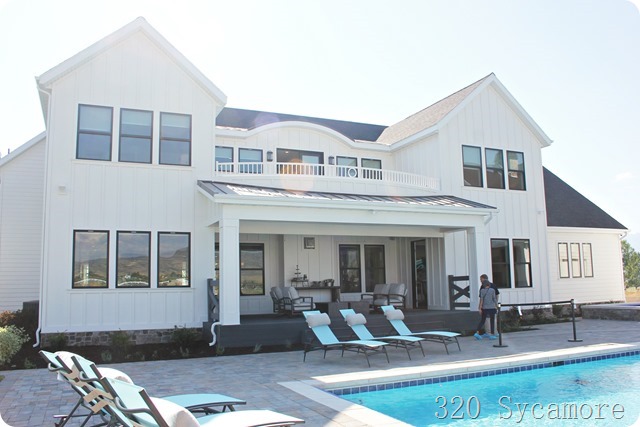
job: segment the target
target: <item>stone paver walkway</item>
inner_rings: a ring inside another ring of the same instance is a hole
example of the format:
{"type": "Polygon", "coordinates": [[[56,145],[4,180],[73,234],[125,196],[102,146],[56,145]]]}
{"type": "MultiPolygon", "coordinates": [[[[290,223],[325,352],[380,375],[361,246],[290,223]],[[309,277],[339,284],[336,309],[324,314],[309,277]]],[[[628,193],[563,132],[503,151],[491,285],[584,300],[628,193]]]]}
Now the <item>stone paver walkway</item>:
{"type": "MultiPolygon", "coordinates": [[[[493,346],[497,341],[481,340],[465,337],[460,340],[462,351],[450,347],[451,354],[447,355],[442,345],[435,343],[425,343],[426,358],[413,351],[411,361],[402,349],[390,349],[390,364],[382,357],[373,355],[369,369],[363,356],[347,353],[343,359],[338,352],[329,352],[324,361],[321,352],[310,352],[304,364],[302,351],[178,360],[128,363],[109,365],[130,375],[137,384],[145,387],[152,396],[186,393],[211,392],[221,393],[247,400],[248,404],[237,409],[271,409],[304,419],[307,426],[352,427],[381,424],[354,416],[354,412],[337,410],[323,404],[314,392],[305,396],[293,390],[304,390],[309,384],[330,383],[339,384],[341,378],[347,381],[365,381],[368,377],[391,378],[397,372],[421,371],[476,364],[480,361],[508,360],[519,355],[527,356],[555,350],[576,351],[604,347],[597,344],[640,345],[640,323],[630,321],[592,320],[582,319],[577,322],[577,333],[582,342],[570,342],[573,336],[571,323],[541,325],[535,330],[504,334],[504,342],[509,347],[497,348],[493,346]]],[[[5,422],[14,427],[52,426],[54,414],[64,413],[75,403],[77,396],[66,384],[58,381],[45,369],[0,372],[5,378],[0,384],[0,413],[5,422]]]]}

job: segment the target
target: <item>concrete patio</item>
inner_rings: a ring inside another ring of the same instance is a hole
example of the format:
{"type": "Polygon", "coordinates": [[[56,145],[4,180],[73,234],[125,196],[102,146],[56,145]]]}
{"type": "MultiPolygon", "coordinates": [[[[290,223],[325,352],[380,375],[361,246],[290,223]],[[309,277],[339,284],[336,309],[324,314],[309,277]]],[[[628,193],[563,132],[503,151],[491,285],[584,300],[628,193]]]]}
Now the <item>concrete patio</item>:
{"type": "MultiPolygon", "coordinates": [[[[211,392],[222,393],[246,400],[248,405],[236,409],[271,409],[304,419],[309,426],[352,427],[371,425],[404,425],[351,404],[311,387],[316,386],[328,388],[379,381],[383,382],[408,375],[425,376],[439,376],[438,372],[465,369],[498,363],[508,363],[538,357],[559,357],[570,358],[572,353],[587,354],[640,348],[640,325],[634,321],[578,319],[577,336],[583,342],[569,342],[573,338],[572,323],[541,325],[534,330],[504,334],[504,343],[508,347],[496,348],[497,341],[484,340],[478,341],[471,337],[465,337],[460,340],[462,351],[450,347],[451,354],[447,355],[443,346],[436,343],[425,343],[426,358],[413,351],[411,361],[402,349],[390,349],[390,365],[383,357],[373,356],[369,369],[363,356],[349,353],[341,359],[339,352],[329,352],[324,361],[321,352],[309,353],[305,364],[301,350],[293,352],[115,364],[109,366],[128,373],[136,383],[145,387],[151,395],[158,396],[183,393],[211,392]]],[[[45,369],[0,372],[5,378],[0,384],[0,412],[5,422],[14,427],[49,426],[53,424],[53,415],[65,413],[77,400],[77,395],[65,384],[57,380],[45,369]]],[[[634,420],[625,420],[621,425],[632,425],[634,420]]]]}

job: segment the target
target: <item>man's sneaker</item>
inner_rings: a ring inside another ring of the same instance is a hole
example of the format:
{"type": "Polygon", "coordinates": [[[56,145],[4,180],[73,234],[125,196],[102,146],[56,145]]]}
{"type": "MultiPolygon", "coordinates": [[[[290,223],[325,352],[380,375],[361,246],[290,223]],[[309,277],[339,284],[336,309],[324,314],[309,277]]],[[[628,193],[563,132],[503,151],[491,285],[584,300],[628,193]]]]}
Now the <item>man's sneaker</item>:
{"type": "Polygon", "coordinates": [[[474,335],[474,337],[478,340],[482,340],[483,337],[478,333],[476,332],[474,335]]]}
{"type": "Polygon", "coordinates": [[[491,336],[490,334],[485,332],[482,336],[484,338],[490,338],[491,336]]]}
{"type": "Polygon", "coordinates": [[[498,336],[496,335],[489,335],[489,339],[494,340],[498,339],[498,336]]]}

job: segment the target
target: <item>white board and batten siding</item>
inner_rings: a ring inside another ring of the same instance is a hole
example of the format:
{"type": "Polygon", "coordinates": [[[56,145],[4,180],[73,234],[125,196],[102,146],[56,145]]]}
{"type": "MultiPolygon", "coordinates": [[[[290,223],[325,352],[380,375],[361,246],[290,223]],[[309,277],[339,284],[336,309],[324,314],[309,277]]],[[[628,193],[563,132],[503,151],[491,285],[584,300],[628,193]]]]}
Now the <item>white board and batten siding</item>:
{"type": "Polygon", "coordinates": [[[23,302],[38,300],[40,291],[40,269],[42,249],[42,231],[45,141],[43,135],[36,141],[31,141],[7,157],[0,159],[0,311],[23,309],[23,302]]]}
{"type": "Polygon", "coordinates": [[[212,254],[210,235],[196,233],[196,222],[201,225],[196,207],[202,204],[197,200],[196,181],[211,178],[214,141],[214,117],[221,106],[169,57],[142,33],[138,33],[76,68],[52,83],[52,94],[49,121],[49,148],[47,158],[49,164],[46,194],[48,206],[46,221],[44,279],[47,284],[43,297],[42,333],[83,331],[88,329],[98,331],[172,328],[176,325],[199,328],[206,319],[206,279],[212,275],[212,254]],[[73,263],[73,230],[109,230],[109,289],[72,289],[73,263]],[[115,289],[116,242],[117,231],[143,231],[151,233],[151,287],[143,289],[115,289]],[[79,104],[113,107],[112,160],[103,162],[76,160],[77,114],[79,104]],[[191,232],[191,288],[157,288],[157,232],[191,232]],[[118,163],[119,120],[121,108],[148,110],[153,112],[152,164],[118,163]],[[159,129],[161,112],[192,115],[191,166],[159,165],[159,129]],[[204,264],[202,253],[209,254],[208,264],[204,264]]]}
{"type": "Polygon", "coordinates": [[[574,299],[577,304],[619,301],[625,301],[623,269],[620,239],[621,230],[611,230],[561,227],[549,227],[548,250],[550,277],[550,286],[552,298],[557,301],[574,299]],[[568,243],[591,244],[593,267],[593,277],[585,277],[583,271],[578,278],[571,272],[567,278],[560,278],[559,255],[558,243],[568,243]]]}

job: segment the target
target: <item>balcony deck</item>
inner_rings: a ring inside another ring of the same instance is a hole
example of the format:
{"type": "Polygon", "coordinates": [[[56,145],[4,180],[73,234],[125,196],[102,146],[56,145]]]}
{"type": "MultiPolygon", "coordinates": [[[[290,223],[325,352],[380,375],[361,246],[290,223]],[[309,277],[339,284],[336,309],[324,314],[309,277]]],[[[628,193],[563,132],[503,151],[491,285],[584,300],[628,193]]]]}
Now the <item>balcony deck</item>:
{"type": "Polygon", "coordinates": [[[253,182],[268,184],[288,177],[287,185],[298,182],[304,188],[308,188],[309,182],[321,183],[325,190],[333,183],[347,191],[351,189],[366,188],[373,186],[378,189],[378,193],[392,195],[415,194],[417,190],[431,194],[440,190],[440,181],[436,178],[410,173],[385,169],[377,169],[362,167],[324,164],[291,163],[273,162],[216,162],[214,173],[215,178],[234,181],[239,180],[244,183],[253,182]]]}

